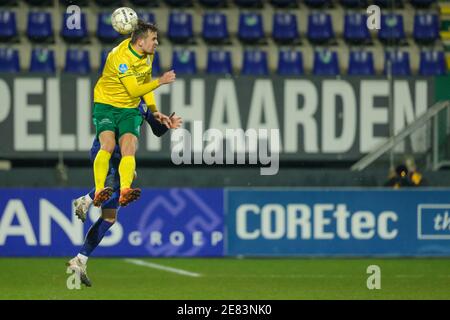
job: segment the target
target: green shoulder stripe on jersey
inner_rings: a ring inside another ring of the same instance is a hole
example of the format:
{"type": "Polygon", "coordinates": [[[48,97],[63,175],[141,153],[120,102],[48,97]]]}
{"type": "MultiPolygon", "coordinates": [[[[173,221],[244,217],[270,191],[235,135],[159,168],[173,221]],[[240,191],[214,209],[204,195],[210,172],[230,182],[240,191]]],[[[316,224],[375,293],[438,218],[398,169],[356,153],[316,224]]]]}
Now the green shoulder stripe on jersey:
{"type": "Polygon", "coordinates": [[[132,48],[131,43],[132,42],[129,42],[128,47],[132,54],[136,56],[137,58],[141,59],[145,56],[142,55],[140,55],[132,48]]]}

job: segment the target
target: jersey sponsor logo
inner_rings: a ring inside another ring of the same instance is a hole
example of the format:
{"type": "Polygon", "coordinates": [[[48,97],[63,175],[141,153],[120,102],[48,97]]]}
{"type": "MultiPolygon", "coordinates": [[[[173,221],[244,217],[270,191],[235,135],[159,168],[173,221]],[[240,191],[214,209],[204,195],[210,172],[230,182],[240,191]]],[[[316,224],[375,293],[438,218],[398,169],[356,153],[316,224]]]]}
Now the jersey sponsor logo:
{"type": "Polygon", "coordinates": [[[120,64],[119,67],[119,71],[122,73],[124,73],[128,70],[128,66],[125,64],[120,64]]]}

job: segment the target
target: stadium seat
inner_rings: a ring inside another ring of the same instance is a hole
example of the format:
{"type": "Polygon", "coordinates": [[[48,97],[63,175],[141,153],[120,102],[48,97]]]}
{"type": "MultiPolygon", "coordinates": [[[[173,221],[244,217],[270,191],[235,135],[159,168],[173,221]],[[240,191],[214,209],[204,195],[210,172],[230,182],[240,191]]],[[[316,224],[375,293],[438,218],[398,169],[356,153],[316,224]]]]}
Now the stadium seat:
{"type": "Polygon", "coordinates": [[[349,60],[348,75],[367,76],[375,75],[374,64],[373,53],[365,51],[351,51],[349,55],[349,60]]]}
{"type": "Polygon", "coordinates": [[[274,7],[281,8],[298,8],[298,1],[296,0],[270,0],[270,2],[274,7]]]}
{"type": "Polygon", "coordinates": [[[414,25],[413,36],[416,42],[424,44],[427,43],[432,43],[439,38],[439,19],[437,14],[425,13],[415,15],[414,20],[414,25]]]}
{"type": "Polygon", "coordinates": [[[32,49],[31,56],[30,68],[30,72],[44,73],[48,73],[52,74],[56,72],[54,51],[44,48],[39,49],[32,49]]]}
{"type": "Polygon", "coordinates": [[[104,66],[108,55],[111,49],[102,49],[100,57],[100,61],[99,72],[102,73],[103,69],[104,66]]]}
{"type": "Polygon", "coordinates": [[[203,16],[202,35],[205,41],[209,43],[223,43],[229,40],[229,35],[228,31],[227,18],[223,13],[216,12],[212,13],[207,13],[203,16]]]}
{"type": "Polygon", "coordinates": [[[262,8],[263,6],[263,1],[261,0],[234,0],[234,3],[238,6],[244,8],[262,8]]]}
{"type": "Polygon", "coordinates": [[[199,3],[203,6],[211,8],[225,7],[227,1],[225,0],[199,0],[199,3]]]}
{"type": "Polygon", "coordinates": [[[386,44],[391,43],[398,43],[404,39],[405,39],[405,35],[403,23],[403,16],[400,14],[391,13],[387,14],[381,14],[381,28],[378,33],[379,38],[382,42],[386,44]]]}
{"type": "Polygon", "coordinates": [[[122,0],[95,0],[95,2],[98,6],[105,7],[121,7],[123,3],[122,4],[122,0]]]}
{"type": "Polygon", "coordinates": [[[49,42],[53,41],[53,31],[51,14],[48,12],[29,12],[28,15],[27,26],[27,30],[26,32],[28,37],[31,41],[40,43],[45,42],[49,42]]]}
{"type": "Polygon", "coordinates": [[[367,18],[365,14],[359,13],[349,13],[345,15],[344,22],[344,38],[348,43],[355,44],[362,44],[370,42],[371,36],[368,29],[366,25],[367,18]]]}
{"type": "Polygon", "coordinates": [[[16,13],[13,11],[9,11],[5,10],[7,11],[0,11],[0,41],[3,42],[8,42],[17,39],[18,35],[16,17],[16,13]]]}
{"type": "Polygon", "coordinates": [[[71,14],[65,13],[64,12],[63,16],[61,31],[61,35],[65,41],[71,43],[86,42],[88,39],[88,32],[86,20],[86,14],[82,12],[80,18],[80,28],[76,28],[70,24],[71,22],[70,18],[71,14]]]}
{"type": "Polygon", "coordinates": [[[300,75],[304,73],[303,62],[303,57],[301,51],[285,50],[281,50],[279,51],[277,71],[278,75],[291,76],[300,75]]]}
{"type": "Polygon", "coordinates": [[[192,15],[188,13],[182,12],[171,12],[169,17],[168,30],[167,36],[170,40],[175,43],[188,43],[192,41],[194,36],[193,31],[192,15]]]}
{"type": "Polygon", "coordinates": [[[160,75],[161,73],[161,66],[160,62],[159,53],[160,52],[156,51],[153,59],[152,68],[152,77],[154,78],[160,75]]]}
{"type": "Polygon", "coordinates": [[[20,68],[19,53],[17,49],[10,48],[6,48],[2,47],[4,48],[0,48],[0,73],[16,73],[20,72],[20,68]]]}
{"type": "Polygon", "coordinates": [[[272,36],[275,41],[279,43],[292,43],[299,39],[299,34],[297,22],[297,18],[294,14],[290,13],[275,13],[273,16],[273,21],[272,36]]]}
{"type": "Polygon", "coordinates": [[[119,38],[122,36],[118,33],[118,32],[114,30],[111,24],[111,13],[108,12],[98,13],[97,28],[97,36],[100,41],[106,43],[111,43],[115,41],[119,38]]]}
{"type": "Polygon", "coordinates": [[[192,7],[193,5],[193,4],[192,0],[164,0],[166,4],[172,7],[192,7]]]}
{"type": "Polygon", "coordinates": [[[419,70],[419,74],[423,76],[427,76],[446,75],[446,64],[444,55],[444,51],[430,51],[421,51],[420,56],[419,70]]]}
{"type": "Polygon", "coordinates": [[[152,12],[144,11],[137,11],[138,17],[142,20],[149,23],[156,23],[156,19],[154,14],[152,12]]]}
{"type": "Polygon", "coordinates": [[[269,73],[268,67],[267,52],[257,49],[253,50],[244,50],[243,62],[242,73],[244,75],[261,76],[268,75],[269,73]]]}
{"type": "Polygon", "coordinates": [[[368,6],[368,1],[366,0],[340,0],[340,3],[343,7],[348,8],[367,8],[368,6]]]}
{"type": "Polygon", "coordinates": [[[314,53],[313,74],[319,76],[335,76],[340,74],[338,59],[337,53],[335,51],[323,50],[316,50],[314,53]]]}
{"type": "Polygon", "coordinates": [[[53,5],[53,0],[24,0],[31,6],[44,6],[49,7],[53,5]]]}
{"type": "Polygon", "coordinates": [[[89,52],[86,50],[68,49],[66,52],[66,59],[64,71],[68,73],[83,74],[89,74],[91,71],[89,52]]]}
{"type": "Polygon", "coordinates": [[[238,38],[244,43],[256,43],[261,42],[264,38],[262,15],[259,13],[242,13],[239,15],[238,38]]]}
{"type": "Polygon", "coordinates": [[[384,75],[388,74],[388,61],[391,61],[391,65],[392,75],[397,76],[407,76],[411,74],[409,54],[408,52],[400,51],[387,51],[385,52],[384,75]]]}
{"type": "Polygon", "coordinates": [[[436,0],[412,0],[410,1],[413,6],[417,8],[427,8],[431,6],[433,4],[437,2],[436,0]]]}
{"type": "Polygon", "coordinates": [[[207,67],[206,72],[209,74],[223,75],[224,74],[232,74],[233,70],[232,69],[232,64],[231,55],[230,51],[214,50],[209,50],[208,53],[207,63],[207,67]]]}
{"type": "Polygon", "coordinates": [[[332,3],[331,2],[330,0],[304,0],[305,4],[309,7],[314,8],[319,8],[323,7],[328,6],[332,3]]]}
{"type": "Polygon", "coordinates": [[[172,58],[172,68],[176,74],[194,74],[197,72],[196,57],[196,52],[189,50],[174,50],[172,58]]]}
{"type": "Polygon", "coordinates": [[[332,25],[332,19],[330,14],[320,12],[316,12],[308,15],[308,28],[307,33],[308,39],[312,42],[316,44],[329,42],[330,40],[334,38],[334,33],[332,25]]]}

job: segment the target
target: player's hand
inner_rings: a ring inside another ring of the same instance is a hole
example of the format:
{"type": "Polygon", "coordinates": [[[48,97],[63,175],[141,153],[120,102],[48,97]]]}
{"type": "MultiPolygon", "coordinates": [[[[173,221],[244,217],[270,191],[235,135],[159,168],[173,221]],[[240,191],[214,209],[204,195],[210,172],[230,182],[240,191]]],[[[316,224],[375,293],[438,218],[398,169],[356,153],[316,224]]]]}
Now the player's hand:
{"type": "Polygon", "coordinates": [[[167,84],[174,82],[176,78],[176,75],[174,71],[172,70],[169,71],[164,73],[159,79],[159,81],[160,85],[167,84]]]}
{"type": "Polygon", "coordinates": [[[171,120],[168,116],[161,113],[161,112],[158,111],[153,113],[154,118],[162,124],[166,126],[169,130],[171,127],[171,120]]]}
{"type": "Polygon", "coordinates": [[[175,129],[180,128],[182,123],[183,123],[182,118],[178,116],[174,113],[170,116],[171,122],[170,127],[171,129],[175,129]]]}

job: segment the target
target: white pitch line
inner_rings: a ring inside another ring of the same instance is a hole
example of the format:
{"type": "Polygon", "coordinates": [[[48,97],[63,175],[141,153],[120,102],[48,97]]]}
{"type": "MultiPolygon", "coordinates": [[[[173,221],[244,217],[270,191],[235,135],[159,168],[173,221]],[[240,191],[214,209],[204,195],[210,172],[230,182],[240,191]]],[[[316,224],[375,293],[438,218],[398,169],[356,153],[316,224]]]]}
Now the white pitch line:
{"type": "Polygon", "coordinates": [[[124,259],[126,262],[141,266],[157,269],[182,275],[186,276],[195,277],[199,277],[202,275],[200,274],[187,271],[170,267],[165,266],[154,263],[148,262],[142,260],[134,259],[124,259]]]}

